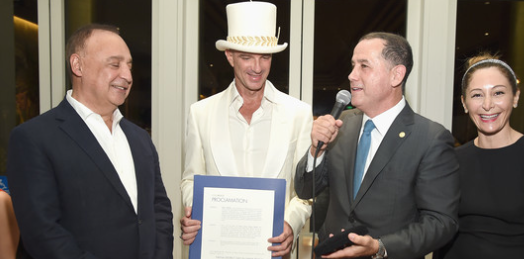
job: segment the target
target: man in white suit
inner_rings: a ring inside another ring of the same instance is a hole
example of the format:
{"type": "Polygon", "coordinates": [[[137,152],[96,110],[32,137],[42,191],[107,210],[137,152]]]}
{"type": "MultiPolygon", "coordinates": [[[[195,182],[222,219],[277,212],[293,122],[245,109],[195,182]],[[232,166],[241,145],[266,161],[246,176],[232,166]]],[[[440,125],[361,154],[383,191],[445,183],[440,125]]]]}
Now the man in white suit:
{"type": "Polygon", "coordinates": [[[297,198],[293,185],[296,164],[309,148],[311,141],[309,136],[312,126],[312,111],[309,105],[277,90],[267,78],[271,66],[272,54],[282,51],[287,47],[287,43],[277,45],[278,40],[275,36],[276,8],[273,4],[262,2],[244,2],[227,5],[228,33],[227,41],[219,40],[216,44],[217,49],[225,52],[225,56],[234,70],[235,78],[226,90],[196,103],[191,106],[187,122],[185,167],[181,187],[185,209],[185,215],[181,220],[181,237],[186,245],[192,244],[201,226],[201,221],[191,219],[193,192],[193,180],[195,174],[250,177],[279,178],[286,180],[286,200],[284,232],[280,235],[275,237],[268,237],[268,241],[277,245],[268,247],[273,256],[289,256],[298,235],[311,213],[311,208],[308,202],[297,198]]]}

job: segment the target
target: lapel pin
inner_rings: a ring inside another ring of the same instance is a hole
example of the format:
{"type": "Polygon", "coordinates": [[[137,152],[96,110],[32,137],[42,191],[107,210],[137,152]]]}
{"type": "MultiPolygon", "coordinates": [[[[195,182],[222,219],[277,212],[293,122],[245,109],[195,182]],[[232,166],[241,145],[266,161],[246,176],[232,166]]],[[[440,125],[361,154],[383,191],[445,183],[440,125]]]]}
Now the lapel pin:
{"type": "Polygon", "coordinates": [[[405,132],[400,132],[399,135],[400,138],[404,138],[405,136],[405,132]]]}

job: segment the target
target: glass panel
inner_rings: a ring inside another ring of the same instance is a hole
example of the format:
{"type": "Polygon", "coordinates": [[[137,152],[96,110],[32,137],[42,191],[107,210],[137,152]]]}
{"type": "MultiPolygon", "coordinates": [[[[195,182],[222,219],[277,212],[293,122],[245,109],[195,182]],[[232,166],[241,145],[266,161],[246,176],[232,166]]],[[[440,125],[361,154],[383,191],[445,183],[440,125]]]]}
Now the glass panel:
{"type": "MultiPolygon", "coordinates": [[[[126,41],[133,58],[133,86],[127,101],[119,108],[125,117],[151,133],[151,62],[152,4],[151,0],[113,0],[109,1],[101,0],[65,0],[65,37],[66,41],[75,30],[84,25],[91,23],[96,23],[109,24],[119,27],[122,38],[126,41]]],[[[70,82],[67,89],[70,89],[70,82]]]]}
{"type": "MultiPolygon", "coordinates": [[[[487,51],[501,54],[501,59],[508,63],[514,70],[521,82],[524,75],[524,41],[524,1],[490,1],[458,0],[457,7],[456,44],[455,63],[453,117],[452,131],[458,145],[464,144],[477,136],[476,127],[464,110],[461,101],[461,82],[464,72],[464,63],[469,57],[477,55],[482,51],[487,51]]],[[[524,132],[524,111],[521,105],[513,111],[510,123],[512,127],[520,132],[524,132]]]]}
{"type": "Polygon", "coordinates": [[[351,60],[353,49],[361,36],[373,31],[383,31],[395,33],[406,36],[407,0],[388,1],[384,0],[324,0],[315,2],[315,24],[313,96],[313,115],[318,116],[330,113],[334,103],[336,94],[341,89],[349,89],[349,83],[348,76],[351,71],[351,60]]]}
{"type": "Polygon", "coordinates": [[[4,175],[6,171],[7,151],[7,144],[10,132],[14,126],[22,123],[39,114],[39,91],[38,48],[37,2],[38,0],[26,0],[22,1],[6,1],[2,3],[0,9],[1,29],[3,38],[0,47],[2,50],[2,58],[0,62],[0,74],[3,84],[0,90],[1,115],[0,120],[0,175],[4,175]]]}
{"type": "MultiPolygon", "coordinates": [[[[227,25],[226,6],[231,3],[244,2],[246,0],[201,0],[200,4],[199,33],[199,99],[202,99],[226,89],[234,78],[233,70],[227,61],[224,52],[217,50],[214,43],[218,40],[227,38],[227,25]]],[[[270,73],[268,79],[274,84],[276,88],[285,93],[289,93],[289,44],[287,49],[281,52],[274,54],[270,73]]],[[[272,0],[267,2],[271,2],[277,6],[277,33],[280,26],[280,35],[278,44],[289,43],[289,34],[290,0],[272,0]]]]}

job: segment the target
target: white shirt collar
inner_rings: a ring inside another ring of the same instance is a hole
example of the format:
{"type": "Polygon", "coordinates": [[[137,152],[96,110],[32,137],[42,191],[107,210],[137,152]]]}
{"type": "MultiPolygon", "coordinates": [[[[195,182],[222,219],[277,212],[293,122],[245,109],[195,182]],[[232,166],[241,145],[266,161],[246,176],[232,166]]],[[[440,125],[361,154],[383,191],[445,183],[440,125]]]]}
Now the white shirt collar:
{"type": "Polygon", "coordinates": [[[394,106],[388,110],[380,114],[373,118],[371,118],[365,114],[363,115],[362,128],[364,124],[368,119],[372,119],[373,122],[377,131],[383,136],[384,136],[393,122],[400,113],[404,108],[406,106],[406,102],[404,96],[402,96],[402,99],[394,106]]]}
{"type": "MultiPolygon", "coordinates": [[[[67,91],[66,95],[66,99],[69,103],[84,121],[85,121],[92,115],[97,113],[94,112],[86,106],[78,101],[72,97],[72,93],[73,89],[67,91]]],[[[123,116],[117,107],[113,113],[113,127],[120,122],[123,117],[123,116]]]]}
{"type": "MultiPolygon", "coordinates": [[[[275,93],[273,87],[271,87],[272,85],[269,80],[266,80],[266,82],[264,88],[264,97],[262,101],[262,105],[264,105],[264,100],[272,103],[276,103],[275,97],[275,93]]],[[[234,103],[236,101],[240,101],[241,104],[243,104],[243,99],[240,95],[236,87],[236,84],[235,79],[232,84],[234,90],[230,91],[231,95],[229,99],[231,101],[230,105],[234,103]]]]}

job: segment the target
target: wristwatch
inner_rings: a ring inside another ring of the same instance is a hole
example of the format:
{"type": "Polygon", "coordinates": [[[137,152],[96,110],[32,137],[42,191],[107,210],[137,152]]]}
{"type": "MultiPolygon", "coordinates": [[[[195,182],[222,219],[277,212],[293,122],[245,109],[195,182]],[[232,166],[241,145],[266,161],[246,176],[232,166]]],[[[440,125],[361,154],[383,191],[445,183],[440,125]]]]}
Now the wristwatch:
{"type": "Polygon", "coordinates": [[[379,248],[377,253],[374,255],[370,257],[373,259],[380,259],[387,258],[386,255],[386,250],[384,245],[381,240],[382,239],[378,239],[379,244],[379,248]]]}

